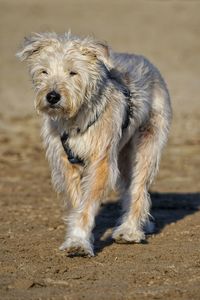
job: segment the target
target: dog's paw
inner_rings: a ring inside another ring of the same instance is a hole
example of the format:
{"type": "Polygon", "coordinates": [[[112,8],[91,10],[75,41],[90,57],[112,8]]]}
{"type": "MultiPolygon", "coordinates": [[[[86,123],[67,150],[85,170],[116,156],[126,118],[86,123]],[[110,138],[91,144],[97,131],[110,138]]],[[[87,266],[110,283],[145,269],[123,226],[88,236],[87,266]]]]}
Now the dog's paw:
{"type": "Polygon", "coordinates": [[[90,242],[85,240],[76,239],[68,238],[60,247],[59,249],[62,250],[66,250],[68,256],[72,257],[75,256],[90,257],[94,256],[94,254],[92,246],[90,242]]]}
{"type": "Polygon", "coordinates": [[[115,241],[117,243],[140,243],[145,240],[145,235],[143,231],[139,230],[135,230],[131,228],[127,224],[123,224],[121,225],[115,229],[112,235],[112,237],[115,241]]]}

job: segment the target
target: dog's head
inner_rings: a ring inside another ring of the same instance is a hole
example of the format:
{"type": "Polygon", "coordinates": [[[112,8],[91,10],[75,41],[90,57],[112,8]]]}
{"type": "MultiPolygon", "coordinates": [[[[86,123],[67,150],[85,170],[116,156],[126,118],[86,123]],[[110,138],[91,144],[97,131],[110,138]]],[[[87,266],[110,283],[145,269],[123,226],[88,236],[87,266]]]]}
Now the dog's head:
{"type": "Polygon", "coordinates": [[[31,75],[36,92],[36,100],[35,104],[37,111],[45,113],[51,116],[63,116],[66,118],[71,118],[76,115],[83,103],[90,102],[93,94],[97,93],[97,89],[103,82],[106,78],[108,69],[110,69],[109,53],[109,49],[106,44],[98,42],[91,38],[82,39],[74,37],[69,34],[59,35],[52,33],[45,33],[41,34],[35,34],[28,38],[25,38],[23,46],[21,50],[16,54],[20,59],[27,62],[29,66],[31,75]]]}

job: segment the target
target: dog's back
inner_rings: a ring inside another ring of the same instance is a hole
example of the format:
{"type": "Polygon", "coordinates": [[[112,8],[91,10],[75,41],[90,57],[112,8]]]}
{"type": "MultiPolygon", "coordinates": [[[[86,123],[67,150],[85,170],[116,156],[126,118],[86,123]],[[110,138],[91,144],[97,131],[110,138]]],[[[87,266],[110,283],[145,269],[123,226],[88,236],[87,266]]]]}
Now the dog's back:
{"type": "Polygon", "coordinates": [[[146,91],[150,92],[154,86],[154,84],[157,84],[163,88],[166,89],[165,83],[158,69],[148,60],[144,56],[140,55],[124,53],[119,53],[113,52],[111,55],[111,60],[113,65],[121,75],[123,80],[130,88],[134,92],[142,91],[146,91]]]}

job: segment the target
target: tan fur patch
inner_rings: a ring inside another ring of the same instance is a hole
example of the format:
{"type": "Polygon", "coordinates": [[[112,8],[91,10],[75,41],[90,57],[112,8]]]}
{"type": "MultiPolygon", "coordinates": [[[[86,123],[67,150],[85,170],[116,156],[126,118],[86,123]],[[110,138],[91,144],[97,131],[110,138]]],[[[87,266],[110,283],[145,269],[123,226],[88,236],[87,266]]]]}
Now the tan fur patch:
{"type": "Polygon", "coordinates": [[[78,165],[74,165],[69,162],[66,156],[66,154],[65,153],[62,157],[62,160],[65,166],[66,170],[65,177],[68,194],[69,200],[73,208],[77,207],[78,206],[81,199],[81,168],[83,168],[78,165]]]}
{"type": "Polygon", "coordinates": [[[103,198],[101,197],[105,194],[107,186],[107,182],[109,174],[108,175],[109,170],[108,165],[108,158],[107,156],[101,160],[98,164],[98,165],[94,171],[94,177],[93,184],[91,188],[91,190],[88,196],[88,201],[84,209],[81,220],[81,223],[83,227],[87,226],[89,214],[89,211],[92,204],[90,203],[98,201],[98,202],[103,198]]]}

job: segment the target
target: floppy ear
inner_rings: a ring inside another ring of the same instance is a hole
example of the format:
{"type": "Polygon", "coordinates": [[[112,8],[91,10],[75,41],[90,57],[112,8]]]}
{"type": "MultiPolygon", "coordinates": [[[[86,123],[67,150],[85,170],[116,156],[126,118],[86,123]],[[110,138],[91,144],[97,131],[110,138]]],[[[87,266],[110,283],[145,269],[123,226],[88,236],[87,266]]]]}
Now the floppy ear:
{"type": "Polygon", "coordinates": [[[90,56],[91,58],[99,60],[103,62],[107,69],[109,69],[112,67],[110,61],[110,53],[111,51],[108,45],[105,43],[97,41],[94,41],[90,42],[90,41],[85,44],[83,44],[82,49],[82,54],[90,56]]]}
{"type": "Polygon", "coordinates": [[[44,47],[51,44],[54,40],[55,43],[56,39],[54,38],[56,38],[55,34],[51,34],[49,37],[47,33],[41,34],[36,33],[29,37],[25,37],[24,40],[22,47],[22,48],[16,55],[21,61],[25,61],[31,58],[32,56],[33,55],[37,53],[44,47]]]}

